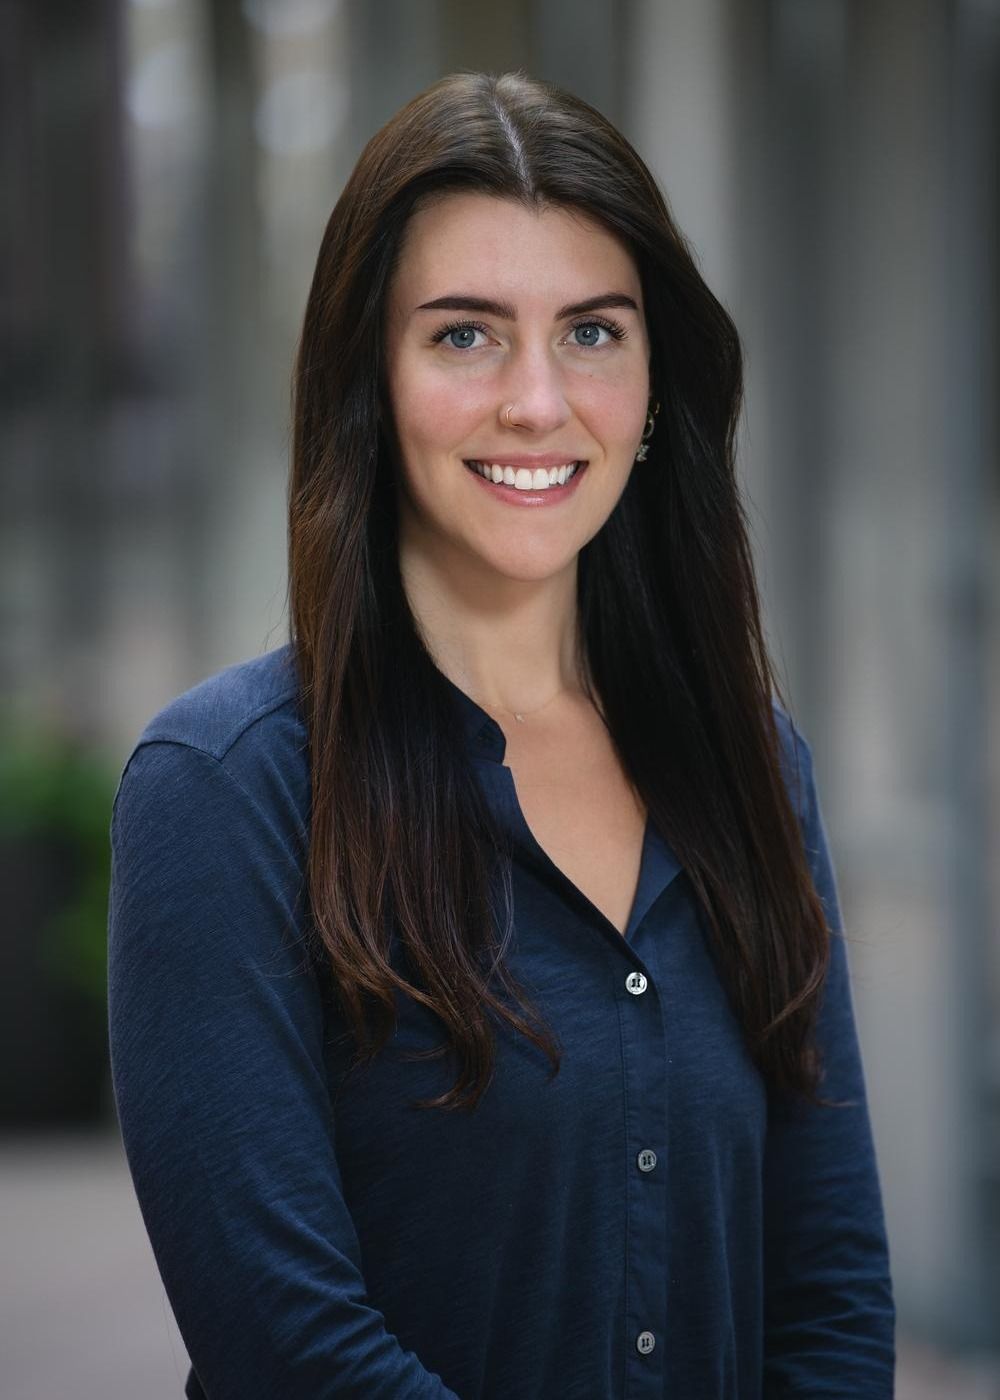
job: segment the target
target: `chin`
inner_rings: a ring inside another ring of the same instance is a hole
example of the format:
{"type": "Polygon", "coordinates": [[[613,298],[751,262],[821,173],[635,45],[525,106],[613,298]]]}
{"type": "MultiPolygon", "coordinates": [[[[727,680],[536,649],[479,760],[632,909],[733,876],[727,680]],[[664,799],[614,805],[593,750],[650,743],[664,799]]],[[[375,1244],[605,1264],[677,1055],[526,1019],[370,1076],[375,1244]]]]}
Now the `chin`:
{"type": "Polygon", "coordinates": [[[521,583],[539,583],[559,575],[575,564],[579,552],[576,548],[559,552],[512,549],[499,555],[493,552],[488,555],[479,554],[481,567],[494,573],[500,578],[521,583]]]}

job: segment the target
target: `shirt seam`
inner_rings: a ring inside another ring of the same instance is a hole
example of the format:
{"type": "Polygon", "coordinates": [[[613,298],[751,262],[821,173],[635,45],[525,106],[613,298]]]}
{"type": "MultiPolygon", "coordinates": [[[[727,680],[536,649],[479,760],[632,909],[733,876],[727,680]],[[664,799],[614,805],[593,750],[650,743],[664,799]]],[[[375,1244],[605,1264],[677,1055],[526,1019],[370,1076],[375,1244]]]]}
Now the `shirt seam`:
{"type": "Polygon", "coordinates": [[[189,740],[173,737],[162,737],[152,736],[138,741],[130,754],[122,771],[114,797],[112,807],[113,815],[117,808],[119,798],[126,775],[134,759],[142,749],[156,745],[171,746],[199,754],[210,761],[214,766],[221,770],[233,785],[242,795],[255,811],[264,815],[264,811],[259,802],[240,779],[236,776],[223,760],[230,752],[233,746],[229,745],[222,757],[189,740]]]}
{"type": "Polygon", "coordinates": [[[268,715],[286,707],[289,703],[297,700],[299,687],[295,686],[262,705],[248,716],[232,737],[226,746],[218,756],[221,761],[229,752],[248,732],[252,728],[268,715]]]}
{"type": "Polygon", "coordinates": [[[266,717],[286,707],[298,699],[298,687],[294,686],[278,695],[258,704],[256,708],[235,722],[232,729],[223,740],[209,748],[194,740],[175,734],[155,732],[159,727],[155,718],[139,737],[136,748],[145,743],[160,742],[173,742],[205,753],[221,762],[238,742],[266,717]]]}

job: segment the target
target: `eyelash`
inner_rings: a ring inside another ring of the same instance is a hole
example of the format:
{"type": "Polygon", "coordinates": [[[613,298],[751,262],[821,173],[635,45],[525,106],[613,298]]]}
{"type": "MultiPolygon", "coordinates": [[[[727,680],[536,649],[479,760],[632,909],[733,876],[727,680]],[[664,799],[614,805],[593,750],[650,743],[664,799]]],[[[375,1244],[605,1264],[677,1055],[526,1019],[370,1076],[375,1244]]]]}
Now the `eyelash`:
{"type": "MultiPolygon", "coordinates": [[[[570,332],[582,326],[596,325],[606,330],[617,343],[624,340],[628,333],[624,326],[617,322],[598,316],[591,316],[573,323],[570,328],[570,332]]],[[[476,330],[488,335],[489,329],[479,321],[463,320],[446,325],[433,333],[431,340],[434,345],[440,343],[452,332],[458,330],[476,330]]],[[[583,349],[597,349],[601,346],[578,346],[583,349]]],[[[459,352],[463,353],[460,347],[449,347],[459,352]]]]}

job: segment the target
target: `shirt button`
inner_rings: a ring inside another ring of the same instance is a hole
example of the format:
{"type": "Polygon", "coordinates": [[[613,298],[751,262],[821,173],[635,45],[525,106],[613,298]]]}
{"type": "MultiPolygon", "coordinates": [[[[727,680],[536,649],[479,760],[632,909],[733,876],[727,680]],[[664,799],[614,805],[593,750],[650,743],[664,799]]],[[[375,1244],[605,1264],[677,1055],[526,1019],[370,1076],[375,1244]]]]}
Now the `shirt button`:
{"type": "Polygon", "coordinates": [[[639,1352],[643,1354],[648,1354],[654,1349],[655,1343],[655,1338],[653,1333],[649,1331],[643,1331],[636,1337],[636,1345],[639,1352]]]}
{"type": "Polygon", "coordinates": [[[644,1172],[650,1172],[655,1168],[657,1161],[656,1153],[651,1149],[644,1149],[638,1154],[637,1161],[640,1170],[644,1172]]]}
{"type": "Polygon", "coordinates": [[[647,980],[644,974],[638,971],[633,970],[627,977],[625,983],[627,990],[634,995],[640,995],[646,990],[647,984],[647,980]]]}

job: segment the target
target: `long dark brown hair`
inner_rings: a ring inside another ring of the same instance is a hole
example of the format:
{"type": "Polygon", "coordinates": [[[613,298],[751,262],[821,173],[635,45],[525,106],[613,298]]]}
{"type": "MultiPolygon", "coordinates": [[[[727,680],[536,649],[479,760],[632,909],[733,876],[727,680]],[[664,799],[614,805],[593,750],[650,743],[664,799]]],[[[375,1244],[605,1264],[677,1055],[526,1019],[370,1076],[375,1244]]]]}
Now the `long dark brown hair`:
{"type": "Polygon", "coordinates": [[[597,110],[563,90],[519,72],[450,74],[407,103],[366,145],[327,223],[308,299],[294,370],[289,528],[291,632],[309,742],[312,816],[307,877],[312,917],[361,1064],[383,1048],[394,1028],[397,994],[414,997],[438,1017],[460,1072],[448,1092],[420,1107],[474,1108],[493,1074],[496,1029],[504,1022],[540,1046],[558,1071],[559,1044],[504,964],[513,934],[509,856],[476,784],[442,677],[420,636],[400,579],[393,486],[397,456],[384,373],[384,309],[406,225],[420,198],[459,190],[582,210],[621,240],[638,265],[650,339],[652,389],[661,406],[647,461],[635,470],[608,521],[581,551],[578,563],[578,620],[587,666],[623,765],[692,883],[722,980],[754,1061],[770,1087],[816,1098],[820,1072],[812,1035],[829,955],[829,934],[782,773],[772,696],[780,696],[764,642],[758,594],[735,471],[735,435],[742,399],[742,353],[735,325],[701,277],[652,175],[630,144],[597,110]],[[506,896],[505,917],[497,918],[497,876],[506,896]]]}

